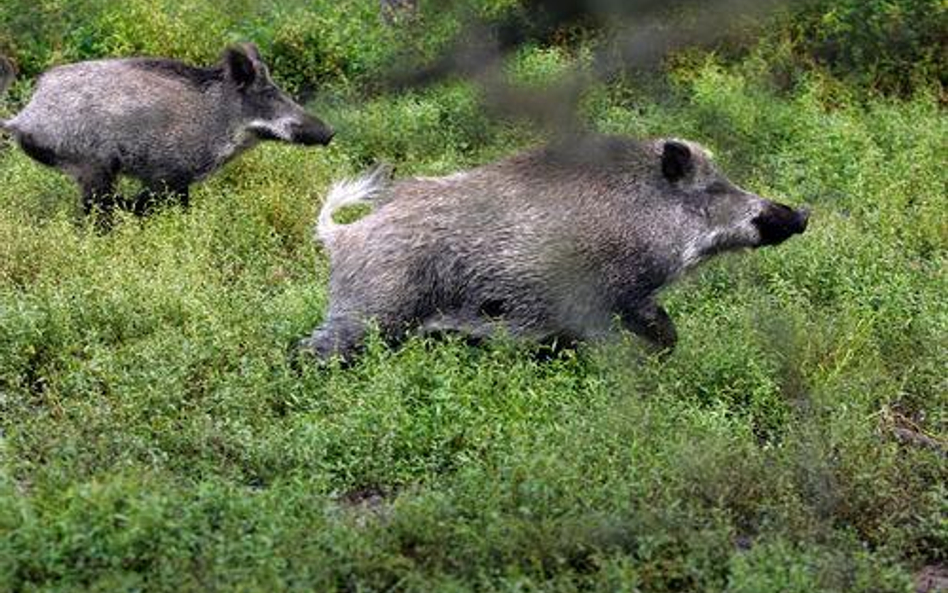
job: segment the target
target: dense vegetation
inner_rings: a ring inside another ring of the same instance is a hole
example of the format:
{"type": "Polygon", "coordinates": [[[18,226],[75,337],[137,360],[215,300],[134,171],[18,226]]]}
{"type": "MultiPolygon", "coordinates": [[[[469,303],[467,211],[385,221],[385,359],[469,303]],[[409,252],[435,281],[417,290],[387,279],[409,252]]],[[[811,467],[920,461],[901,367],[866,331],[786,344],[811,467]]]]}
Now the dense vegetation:
{"type": "MultiPolygon", "coordinates": [[[[760,193],[815,209],[810,231],[777,248],[720,258],[666,293],[663,300],[680,327],[680,347],[664,362],[647,357],[633,338],[544,357],[523,344],[412,340],[394,351],[374,340],[365,357],[351,367],[296,367],[286,348],[319,322],[326,303],[327,260],[310,238],[312,222],[328,184],[379,159],[396,163],[399,174],[439,174],[488,161],[541,140],[549,132],[481,109],[479,86],[459,79],[399,92],[377,84],[392,63],[409,55],[431,56],[452,42],[464,10],[436,14],[430,1],[411,19],[386,26],[375,2],[232,2],[144,0],[6,0],[0,7],[0,52],[13,58],[22,73],[0,110],[9,115],[28,98],[34,76],[52,64],[107,55],[158,54],[209,64],[228,41],[257,41],[282,85],[312,99],[310,107],[340,131],[327,150],[262,144],[195,189],[190,211],[170,208],[141,221],[127,216],[108,234],[76,218],[77,191],[69,179],[36,164],[6,140],[0,149],[0,590],[372,590],[911,591],[916,570],[948,563],[948,494],[944,458],[948,429],[948,175],[944,105],[946,8],[939,0],[821,1],[792,6],[763,24],[743,24],[715,46],[678,52],[658,72],[623,73],[590,84],[582,94],[581,118],[596,130],[641,136],[671,135],[696,139],[711,148],[732,179],[760,193]]],[[[527,41],[506,58],[511,79],[538,86],[589,67],[609,32],[575,31],[527,41]]],[[[491,22],[510,17],[514,1],[479,1],[475,12],[491,22]]]]}

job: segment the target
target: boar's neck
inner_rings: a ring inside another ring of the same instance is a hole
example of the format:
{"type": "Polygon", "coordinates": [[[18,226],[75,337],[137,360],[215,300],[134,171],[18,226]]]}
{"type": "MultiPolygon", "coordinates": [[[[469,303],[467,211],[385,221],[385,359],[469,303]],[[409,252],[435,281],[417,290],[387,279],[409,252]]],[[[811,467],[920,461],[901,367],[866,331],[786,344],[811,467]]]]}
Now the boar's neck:
{"type": "Polygon", "coordinates": [[[215,82],[208,85],[202,93],[201,102],[204,108],[199,127],[205,140],[204,149],[208,154],[200,162],[205,163],[199,176],[205,176],[259,142],[258,138],[247,129],[247,122],[239,97],[223,82],[215,82]]]}

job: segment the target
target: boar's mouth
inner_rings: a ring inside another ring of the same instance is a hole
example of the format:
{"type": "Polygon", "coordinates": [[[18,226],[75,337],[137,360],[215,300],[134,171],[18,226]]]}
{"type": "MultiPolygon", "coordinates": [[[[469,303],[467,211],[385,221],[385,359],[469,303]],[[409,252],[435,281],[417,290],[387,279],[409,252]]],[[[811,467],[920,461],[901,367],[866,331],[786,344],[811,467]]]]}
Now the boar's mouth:
{"type": "Polygon", "coordinates": [[[809,211],[805,209],[795,210],[783,204],[769,203],[765,209],[752,220],[760,235],[758,246],[774,245],[779,244],[795,234],[802,234],[806,229],[809,217],[809,211]]]}

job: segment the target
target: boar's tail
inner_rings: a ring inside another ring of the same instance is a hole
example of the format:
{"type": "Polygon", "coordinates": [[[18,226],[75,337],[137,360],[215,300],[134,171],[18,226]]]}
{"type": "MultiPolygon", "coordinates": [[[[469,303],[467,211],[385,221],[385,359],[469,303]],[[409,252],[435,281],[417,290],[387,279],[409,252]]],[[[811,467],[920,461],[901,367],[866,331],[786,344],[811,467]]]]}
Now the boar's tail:
{"type": "MultiPolygon", "coordinates": [[[[0,55],[0,99],[2,99],[6,91],[12,83],[15,78],[16,72],[11,61],[2,55],[0,55]]],[[[0,131],[6,130],[6,121],[0,118],[0,131]]]]}
{"type": "Polygon", "coordinates": [[[16,72],[14,67],[10,60],[0,54],[0,98],[4,95],[6,91],[15,78],[16,72]]]}
{"type": "Polygon", "coordinates": [[[346,180],[335,183],[330,190],[319,215],[316,232],[316,238],[325,243],[330,240],[332,236],[340,225],[333,221],[332,216],[337,209],[347,206],[363,203],[372,203],[390,183],[391,169],[387,166],[379,164],[366,174],[359,178],[346,180]]]}

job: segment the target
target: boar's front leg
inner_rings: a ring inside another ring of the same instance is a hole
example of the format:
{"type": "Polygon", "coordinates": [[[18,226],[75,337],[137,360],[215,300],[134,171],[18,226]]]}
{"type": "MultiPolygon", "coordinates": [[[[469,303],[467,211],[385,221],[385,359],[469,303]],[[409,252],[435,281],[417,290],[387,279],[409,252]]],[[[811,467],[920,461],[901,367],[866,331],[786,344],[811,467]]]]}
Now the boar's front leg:
{"type": "Polygon", "coordinates": [[[189,200],[190,196],[188,184],[184,184],[186,185],[180,186],[175,190],[174,190],[179,204],[181,205],[182,209],[187,210],[189,207],[189,200]]]}
{"type": "Polygon", "coordinates": [[[186,210],[189,206],[189,184],[185,182],[173,182],[162,181],[146,183],[142,190],[137,194],[131,206],[133,213],[138,216],[144,216],[150,213],[162,198],[164,196],[176,201],[186,210]]]}
{"type": "Polygon", "coordinates": [[[649,342],[659,352],[667,354],[673,350],[677,341],[677,333],[673,322],[665,310],[653,300],[648,300],[639,303],[620,312],[621,319],[626,328],[649,342]]]}
{"type": "Polygon", "coordinates": [[[300,351],[314,355],[321,360],[327,361],[334,357],[347,361],[351,360],[353,354],[357,353],[363,345],[366,329],[364,324],[356,320],[345,317],[331,317],[315,330],[311,336],[300,341],[299,346],[300,351]]]}

